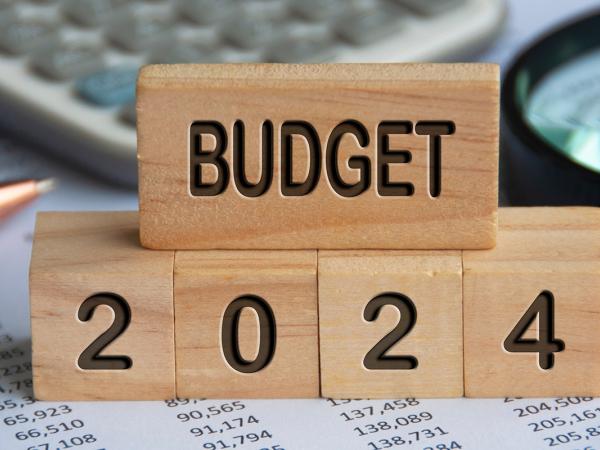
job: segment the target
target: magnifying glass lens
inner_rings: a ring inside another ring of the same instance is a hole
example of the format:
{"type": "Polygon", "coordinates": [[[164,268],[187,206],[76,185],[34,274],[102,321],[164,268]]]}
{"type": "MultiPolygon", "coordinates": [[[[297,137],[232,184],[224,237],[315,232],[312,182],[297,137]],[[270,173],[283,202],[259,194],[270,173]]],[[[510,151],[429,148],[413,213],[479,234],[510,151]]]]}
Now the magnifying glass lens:
{"type": "Polygon", "coordinates": [[[593,171],[600,173],[600,48],[578,56],[553,69],[537,82],[524,105],[524,119],[537,134],[557,151],[579,164],[593,171]]]}

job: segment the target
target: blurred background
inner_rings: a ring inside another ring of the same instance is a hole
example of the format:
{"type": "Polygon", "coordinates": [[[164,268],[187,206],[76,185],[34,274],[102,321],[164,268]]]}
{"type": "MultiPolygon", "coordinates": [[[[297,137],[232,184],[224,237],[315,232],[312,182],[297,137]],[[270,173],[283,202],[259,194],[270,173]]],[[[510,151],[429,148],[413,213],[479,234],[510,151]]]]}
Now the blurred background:
{"type": "Polygon", "coordinates": [[[501,63],[503,76],[501,176],[501,203],[519,205],[600,204],[600,0],[279,0],[0,0],[0,217],[0,249],[5,263],[9,258],[27,258],[21,240],[32,233],[35,210],[137,209],[135,127],[135,80],[139,66],[149,63],[217,62],[314,62],[481,61],[501,63]]]}

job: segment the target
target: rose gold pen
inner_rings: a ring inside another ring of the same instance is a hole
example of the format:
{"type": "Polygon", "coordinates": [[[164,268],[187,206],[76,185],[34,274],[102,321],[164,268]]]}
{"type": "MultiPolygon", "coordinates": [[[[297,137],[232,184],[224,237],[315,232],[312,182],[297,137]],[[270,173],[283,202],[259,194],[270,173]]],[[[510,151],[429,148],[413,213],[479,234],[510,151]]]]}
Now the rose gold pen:
{"type": "Polygon", "coordinates": [[[39,196],[50,191],[55,187],[55,183],[54,179],[49,178],[41,180],[26,180],[5,184],[0,184],[0,218],[4,218],[39,196]]]}

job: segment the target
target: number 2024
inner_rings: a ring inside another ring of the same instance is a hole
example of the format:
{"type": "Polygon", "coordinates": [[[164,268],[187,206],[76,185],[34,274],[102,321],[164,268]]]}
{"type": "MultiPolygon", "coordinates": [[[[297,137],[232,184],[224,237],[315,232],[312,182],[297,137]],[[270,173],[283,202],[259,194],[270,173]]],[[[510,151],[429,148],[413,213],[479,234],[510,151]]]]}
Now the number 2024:
{"type": "MultiPolygon", "coordinates": [[[[271,361],[275,353],[277,336],[275,316],[269,304],[261,297],[254,295],[244,295],[233,300],[225,310],[221,332],[221,339],[224,355],[227,362],[233,369],[242,373],[255,373],[265,368],[271,361]],[[241,313],[244,308],[251,308],[257,313],[259,326],[259,347],[254,360],[247,360],[242,357],[239,347],[239,324],[241,313]]],[[[554,295],[548,291],[543,291],[537,297],[504,341],[503,346],[507,352],[519,353],[524,352],[538,353],[538,364],[541,369],[548,370],[554,366],[554,353],[563,351],[565,347],[564,342],[554,337],[554,295]],[[527,339],[523,336],[538,317],[538,339],[527,339]]],[[[418,366],[417,358],[410,355],[388,355],[387,353],[393,345],[410,333],[417,321],[417,310],[412,300],[404,294],[393,292],[386,292],[371,299],[364,308],[363,315],[365,320],[371,322],[376,321],[383,306],[389,305],[394,307],[400,312],[400,319],[397,325],[365,354],[363,362],[365,368],[371,370],[412,370],[418,366]]],[[[78,358],[78,366],[84,370],[124,370],[132,367],[133,362],[130,357],[123,355],[104,356],[100,354],[109,344],[126,331],[131,321],[131,310],[125,299],[115,293],[98,293],[87,298],[80,306],[78,312],[78,319],[85,322],[91,319],[96,308],[101,305],[107,306],[114,311],[114,320],[110,327],[87,347],[78,358]]]]}

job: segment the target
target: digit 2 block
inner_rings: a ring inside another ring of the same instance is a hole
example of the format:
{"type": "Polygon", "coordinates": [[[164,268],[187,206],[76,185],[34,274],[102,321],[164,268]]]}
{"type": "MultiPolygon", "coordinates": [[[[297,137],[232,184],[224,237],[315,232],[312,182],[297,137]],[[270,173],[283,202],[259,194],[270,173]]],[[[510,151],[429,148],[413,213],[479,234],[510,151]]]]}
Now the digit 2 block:
{"type": "Polygon", "coordinates": [[[386,251],[319,251],[319,306],[321,387],[323,396],[342,398],[447,397],[463,396],[462,309],[462,272],[460,252],[386,251]]]}
{"type": "Polygon", "coordinates": [[[38,213],[30,271],[30,294],[34,391],[36,398],[43,400],[144,400],[173,398],[175,394],[173,284],[174,251],[147,251],[138,245],[138,214],[129,212],[89,213],[38,213]]]}
{"type": "Polygon", "coordinates": [[[238,398],[319,397],[317,286],[317,251],[189,251],[175,253],[175,302],[177,385],[177,396],[184,397],[238,398]]]}
{"type": "Polygon", "coordinates": [[[495,397],[516,396],[537,397],[571,395],[600,396],[600,240],[600,208],[504,208],[500,210],[497,248],[490,250],[464,252],[465,394],[470,397],[495,397]]]}
{"type": "Polygon", "coordinates": [[[145,66],[138,79],[138,142],[140,177],[141,244],[154,249],[464,249],[491,248],[495,242],[497,204],[499,71],[496,65],[480,64],[238,64],[145,66]]]}

